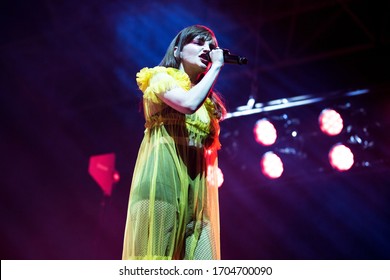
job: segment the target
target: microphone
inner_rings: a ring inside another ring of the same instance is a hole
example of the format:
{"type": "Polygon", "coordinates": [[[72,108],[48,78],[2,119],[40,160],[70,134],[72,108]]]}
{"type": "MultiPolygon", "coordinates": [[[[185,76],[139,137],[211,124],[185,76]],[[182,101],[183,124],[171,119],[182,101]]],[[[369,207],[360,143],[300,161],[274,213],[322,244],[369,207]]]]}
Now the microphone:
{"type": "MultiPolygon", "coordinates": [[[[237,65],[247,64],[248,61],[246,57],[236,55],[229,53],[231,52],[227,49],[221,49],[223,50],[224,62],[227,64],[239,64],[237,65]]],[[[208,52],[204,56],[204,58],[211,62],[211,59],[208,52]]]]}

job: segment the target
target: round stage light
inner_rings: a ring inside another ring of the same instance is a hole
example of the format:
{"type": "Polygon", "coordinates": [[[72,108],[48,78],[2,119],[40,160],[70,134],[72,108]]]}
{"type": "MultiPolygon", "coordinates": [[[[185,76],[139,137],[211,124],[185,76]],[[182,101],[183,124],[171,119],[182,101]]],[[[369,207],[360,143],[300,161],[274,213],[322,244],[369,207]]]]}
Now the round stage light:
{"type": "Polygon", "coordinates": [[[354,162],[354,156],[350,148],[342,144],[338,143],[333,146],[330,150],[328,155],[331,166],[335,169],[339,171],[344,171],[348,170],[353,166],[354,162]]]}
{"type": "Polygon", "coordinates": [[[336,111],[332,109],[323,109],[319,116],[319,125],[322,132],[328,135],[333,136],[337,135],[342,131],[343,127],[343,120],[340,114],[336,111]]]}
{"type": "Polygon", "coordinates": [[[256,142],[257,142],[262,145],[267,146],[274,144],[277,138],[277,132],[274,126],[270,121],[265,118],[257,121],[255,125],[253,130],[256,142]]]}
{"type": "Polygon", "coordinates": [[[262,156],[261,163],[260,162],[262,172],[264,175],[272,179],[274,179],[279,178],[282,174],[284,170],[283,163],[280,157],[274,153],[272,152],[267,152],[262,156]]]}
{"type": "Polygon", "coordinates": [[[207,179],[209,184],[215,186],[216,184],[218,188],[221,187],[224,181],[224,176],[222,171],[219,167],[211,166],[212,165],[208,166],[207,175],[207,179]],[[215,179],[216,181],[216,182],[214,181],[215,179]]]}

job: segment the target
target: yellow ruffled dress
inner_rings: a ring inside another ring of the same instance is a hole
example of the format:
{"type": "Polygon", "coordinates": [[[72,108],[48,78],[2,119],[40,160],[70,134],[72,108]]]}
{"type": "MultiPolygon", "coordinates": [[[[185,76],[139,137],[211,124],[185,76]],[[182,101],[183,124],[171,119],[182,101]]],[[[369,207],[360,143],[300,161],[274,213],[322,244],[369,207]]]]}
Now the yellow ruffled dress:
{"type": "Polygon", "coordinates": [[[130,194],[126,224],[122,259],[152,259],[156,260],[167,259],[220,259],[219,218],[217,164],[217,151],[220,147],[219,140],[219,124],[214,112],[214,104],[208,97],[204,103],[194,114],[187,115],[180,113],[168,106],[160,100],[159,95],[175,87],[180,87],[188,91],[192,85],[187,74],[177,69],[158,66],[153,68],[145,68],[137,73],[137,83],[143,94],[143,101],[146,124],[145,134],[140,147],[134,171],[130,194]]]}

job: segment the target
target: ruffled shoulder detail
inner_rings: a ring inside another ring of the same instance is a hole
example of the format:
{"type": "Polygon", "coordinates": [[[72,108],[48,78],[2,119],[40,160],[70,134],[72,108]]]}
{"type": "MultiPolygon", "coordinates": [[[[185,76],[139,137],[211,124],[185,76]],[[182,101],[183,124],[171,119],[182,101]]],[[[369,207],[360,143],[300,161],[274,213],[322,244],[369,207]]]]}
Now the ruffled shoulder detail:
{"type": "Polygon", "coordinates": [[[142,69],[137,73],[136,78],[137,83],[140,89],[143,93],[145,98],[150,100],[155,103],[161,103],[161,101],[158,97],[158,95],[174,88],[180,87],[186,90],[190,90],[191,84],[189,77],[186,73],[175,68],[165,67],[161,66],[157,66],[153,68],[148,68],[146,67],[142,69]]]}

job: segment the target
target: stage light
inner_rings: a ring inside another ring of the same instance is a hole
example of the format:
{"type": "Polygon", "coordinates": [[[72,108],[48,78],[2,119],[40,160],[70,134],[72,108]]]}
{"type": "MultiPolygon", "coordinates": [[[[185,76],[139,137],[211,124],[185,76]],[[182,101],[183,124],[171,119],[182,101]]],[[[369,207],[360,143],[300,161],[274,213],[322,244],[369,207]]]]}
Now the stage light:
{"type": "Polygon", "coordinates": [[[339,171],[344,171],[348,170],[353,166],[354,162],[354,155],[349,147],[346,146],[342,144],[338,143],[333,146],[330,150],[328,155],[331,166],[335,169],[339,171]]]}
{"type": "Polygon", "coordinates": [[[277,138],[277,132],[274,126],[268,119],[264,118],[259,120],[258,120],[255,125],[253,130],[256,142],[265,146],[269,146],[275,143],[275,142],[277,138]]]}
{"type": "Polygon", "coordinates": [[[224,181],[224,176],[222,170],[219,168],[216,169],[217,175],[218,188],[219,187],[221,187],[224,181]]]}
{"type": "Polygon", "coordinates": [[[115,159],[116,157],[114,153],[108,153],[110,154],[105,154],[90,156],[89,163],[88,171],[91,176],[96,182],[102,190],[105,196],[111,196],[114,184],[118,183],[120,179],[120,174],[115,168],[115,159]]]}
{"type": "Polygon", "coordinates": [[[118,171],[115,171],[113,174],[113,179],[114,183],[118,183],[120,180],[120,175],[118,171]]]}
{"type": "Polygon", "coordinates": [[[322,132],[328,135],[333,136],[337,135],[342,131],[343,127],[343,120],[340,114],[336,111],[328,108],[323,110],[320,114],[318,119],[320,128],[322,132]]]}
{"type": "Polygon", "coordinates": [[[270,151],[266,153],[262,156],[261,163],[260,162],[262,172],[264,175],[272,179],[274,179],[279,178],[282,174],[284,170],[283,163],[279,156],[274,153],[270,151]]]}
{"type": "Polygon", "coordinates": [[[215,185],[214,179],[215,181],[215,175],[217,182],[216,183],[218,188],[221,187],[224,181],[224,176],[222,171],[219,167],[211,166],[212,165],[208,166],[207,175],[208,184],[215,185]]]}
{"type": "Polygon", "coordinates": [[[294,130],[294,131],[291,132],[291,136],[295,138],[296,136],[297,138],[298,132],[294,130]]]}

